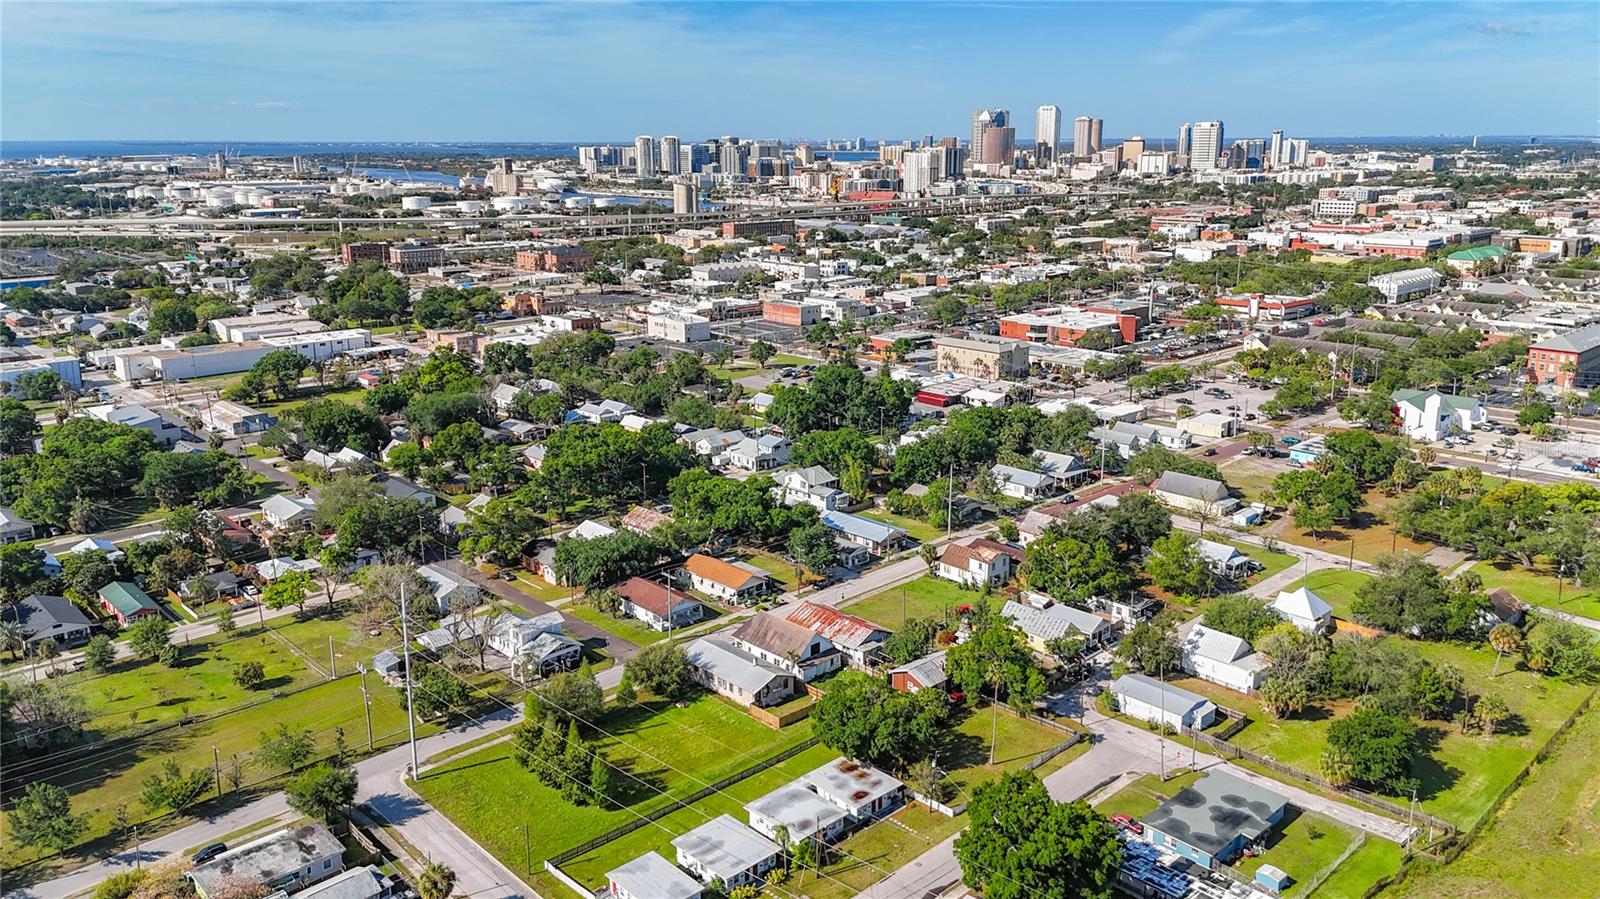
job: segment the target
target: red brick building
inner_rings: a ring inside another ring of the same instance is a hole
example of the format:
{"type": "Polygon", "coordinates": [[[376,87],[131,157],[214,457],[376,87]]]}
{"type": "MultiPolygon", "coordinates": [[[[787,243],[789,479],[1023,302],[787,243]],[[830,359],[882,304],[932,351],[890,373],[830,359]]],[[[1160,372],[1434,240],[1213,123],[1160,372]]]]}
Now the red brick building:
{"type": "Polygon", "coordinates": [[[795,327],[805,327],[816,323],[820,318],[820,307],[815,304],[811,304],[800,301],[768,301],[763,304],[763,316],[764,320],[795,327]]]}
{"type": "Polygon", "coordinates": [[[594,255],[584,247],[573,245],[532,250],[518,251],[515,258],[515,267],[521,271],[570,273],[585,272],[594,266],[594,255]]]}
{"type": "Polygon", "coordinates": [[[341,257],[344,264],[348,265],[365,261],[387,262],[390,246],[388,242],[352,242],[344,245],[341,249],[341,257]]]}
{"type": "Polygon", "coordinates": [[[1559,388],[1584,390],[1600,385],[1600,325],[1590,325],[1534,344],[1529,348],[1527,376],[1530,383],[1554,385],[1559,388]]]}

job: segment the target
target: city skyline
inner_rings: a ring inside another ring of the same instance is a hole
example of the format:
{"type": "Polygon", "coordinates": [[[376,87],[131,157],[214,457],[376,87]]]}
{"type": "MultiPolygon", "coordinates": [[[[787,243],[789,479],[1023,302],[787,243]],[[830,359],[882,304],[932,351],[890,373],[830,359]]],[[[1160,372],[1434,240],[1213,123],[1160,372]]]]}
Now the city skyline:
{"type": "Polygon", "coordinates": [[[636,134],[898,137],[965,134],[971,109],[992,103],[1026,118],[1041,105],[1058,105],[1065,121],[1087,114],[1105,120],[1105,139],[1174,140],[1183,121],[1226,120],[1229,133],[1264,137],[1277,128],[1298,135],[1593,134],[1600,85],[1569,76],[1595,55],[1600,12],[1590,4],[1519,3],[1512,21],[1503,6],[1432,7],[1425,18],[1409,3],[1270,6],[1177,3],[1129,5],[824,4],[799,7],[763,3],[648,4],[281,4],[277,5],[8,3],[0,66],[0,129],[12,140],[359,140],[619,141],[636,134]],[[892,105],[864,102],[862,88],[886,79],[905,85],[892,105]],[[986,47],[999,47],[978,66],[947,65],[986,47]],[[1542,82],[1571,84],[1566,92],[1526,90],[1542,82]],[[1091,82],[1076,75],[1084,70],[1115,73],[1091,82]],[[1472,102],[1422,102],[1464,96],[1469,84],[1472,102]],[[724,98],[703,103],[705,89],[724,98]]]}

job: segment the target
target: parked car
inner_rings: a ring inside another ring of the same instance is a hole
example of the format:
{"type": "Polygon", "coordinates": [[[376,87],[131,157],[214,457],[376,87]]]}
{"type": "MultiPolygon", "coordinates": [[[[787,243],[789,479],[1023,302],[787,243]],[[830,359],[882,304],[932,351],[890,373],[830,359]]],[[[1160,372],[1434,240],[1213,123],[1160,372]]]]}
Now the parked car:
{"type": "Polygon", "coordinates": [[[1123,814],[1115,814],[1109,817],[1114,824],[1133,833],[1142,835],[1144,829],[1142,824],[1134,820],[1130,816],[1123,814]]]}
{"type": "Polygon", "coordinates": [[[1572,471],[1582,473],[1594,473],[1596,469],[1586,464],[1579,463],[1572,466],[1572,471]]]}
{"type": "Polygon", "coordinates": [[[1181,397],[1175,400],[1175,404],[1189,406],[1195,405],[1191,399],[1185,397],[1181,397]]]}
{"type": "Polygon", "coordinates": [[[210,860],[218,856],[227,850],[227,845],[222,842],[217,842],[204,847],[193,854],[192,859],[195,864],[200,864],[210,860]]]}
{"type": "Polygon", "coordinates": [[[1241,406],[1235,404],[1224,407],[1230,411],[1242,411],[1241,406]]]}
{"type": "Polygon", "coordinates": [[[1203,454],[1205,456],[1214,456],[1218,453],[1215,447],[1208,447],[1204,449],[1203,454]]]}
{"type": "Polygon", "coordinates": [[[1291,436],[1286,436],[1282,438],[1282,443],[1286,446],[1293,446],[1301,442],[1299,439],[1291,436]]]}

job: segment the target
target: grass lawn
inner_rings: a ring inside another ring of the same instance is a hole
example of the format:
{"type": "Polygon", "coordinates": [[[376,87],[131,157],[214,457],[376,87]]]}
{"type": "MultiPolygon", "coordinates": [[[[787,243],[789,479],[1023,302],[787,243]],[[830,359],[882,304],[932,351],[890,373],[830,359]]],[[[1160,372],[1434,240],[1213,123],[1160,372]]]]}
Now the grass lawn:
{"type": "Polygon", "coordinates": [[[1249,579],[1249,583],[1255,583],[1269,578],[1299,562],[1299,558],[1287,553],[1272,551],[1260,546],[1230,541],[1222,541],[1250,557],[1263,566],[1263,570],[1259,571],[1249,579]]]}
{"type": "MultiPolygon", "coordinates": [[[[948,779],[954,787],[954,803],[970,801],[972,791],[980,785],[998,779],[1006,772],[1019,769],[1044,751],[1064,741],[1069,735],[1003,711],[995,712],[986,708],[972,711],[959,722],[938,752],[939,765],[948,772],[948,779]],[[997,747],[994,766],[988,765],[992,727],[997,734],[992,744],[997,747]]],[[[1040,768],[1040,776],[1058,768],[1072,757],[1067,751],[1040,768]]],[[[1078,744],[1086,749],[1090,742],[1084,741],[1078,744]]]]}
{"type": "Polygon", "coordinates": [[[562,608],[562,612],[592,624],[615,636],[639,646],[644,646],[664,639],[668,636],[666,632],[658,631],[633,618],[619,618],[603,613],[587,603],[582,601],[565,604],[562,608]]]}
{"type": "Polygon", "coordinates": [[[1335,616],[1353,622],[1352,608],[1358,588],[1371,578],[1367,574],[1340,568],[1313,569],[1308,576],[1295,580],[1285,589],[1292,591],[1304,585],[1332,606],[1335,616]]]}
{"type": "Polygon", "coordinates": [[[1516,562],[1500,561],[1479,561],[1470,569],[1481,577],[1486,589],[1506,588],[1525,602],[1559,610],[1584,617],[1600,619],[1600,590],[1591,584],[1581,588],[1575,588],[1569,579],[1558,587],[1558,573],[1549,567],[1547,559],[1540,558],[1533,569],[1527,570],[1516,562]]]}
{"type": "Polygon", "coordinates": [[[1502,896],[1517,899],[1577,895],[1585,890],[1577,885],[1594,882],[1595,871],[1600,865],[1600,815],[1596,806],[1596,788],[1600,781],[1600,757],[1592,749],[1600,740],[1600,709],[1591,708],[1574,726],[1555,755],[1504,806],[1499,816],[1455,861],[1446,866],[1414,870],[1403,883],[1381,894],[1386,897],[1459,897],[1502,896]]]}
{"type": "MultiPolygon", "coordinates": [[[[1421,781],[1421,809],[1465,829],[1477,823],[1498,796],[1592,688],[1544,678],[1506,659],[1500,666],[1498,675],[1493,677],[1495,654],[1489,650],[1421,641],[1407,641],[1407,647],[1437,664],[1451,664],[1463,673],[1467,692],[1478,695],[1491,691],[1504,699],[1513,715],[1493,736],[1461,732],[1452,722],[1426,721],[1420,727],[1419,750],[1411,773],[1421,781]]],[[[1253,720],[1229,742],[1309,772],[1316,772],[1330,723],[1354,708],[1349,700],[1314,705],[1299,717],[1274,721],[1254,698],[1190,677],[1173,683],[1245,712],[1253,720]]]]}
{"type": "Polygon", "coordinates": [[[744,561],[770,574],[786,592],[798,589],[801,585],[801,579],[797,574],[795,565],[771,553],[754,552],[746,555],[744,561]]]}
{"type": "Polygon", "coordinates": [[[1254,461],[1252,457],[1238,456],[1218,468],[1226,483],[1242,493],[1246,503],[1260,501],[1270,488],[1272,479],[1280,473],[1277,469],[1269,468],[1254,461]]]}
{"type": "MultiPolygon", "coordinates": [[[[811,732],[808,721],[775,732],[712,695],[703,695],[681,708],[662,702],[613,707],[597,723],[612,736],[600,736],[597,743],[612,764],[627,774],[614,773],[618,808],[573,807],[514,761],[510,743],[497,744],[458,758],[426,774],[416,786],[420,794],[509,867],[525,870],[525,838],[534,847],[533,867],[537,870],[544,859],[602,834],[641,814],[671,805],[674,800],[805,740],[811,732]]],[[[613,857],[603,871],[630,859],[613,857]]]]}
{"type": "Polygon", "coordinates": [[[921,520],[895,514],[883,509],[876,509],[859,513],[862,516],[904,529],[911,538],[923,543],[944,539],[945,529],[936,528],[921,520]]]}
{"type": "Polygon", "coordinates": [[[1361,846],[1338,867],[1311,895],[1317,899],[1342,899],[1361,895],[1381,878],[1395,873],[1399,867],[1402,849],[1396,844],[1380,838],[1368,836],[1361,846]]]}
{"type": "Polygon", "coordinates": [[[906,619],[941,617],[949,608],[976,601],[982,593],[964,588],[954,582],[930,575],[924,576],[902,585],[888,589],[844,606],[850,613],[882,625],[892,630],[900,628],[906,619]]]}
{"type": "Polygon", "coordinates": [[[541,601],[548,603],[571,598],[575,595],[574,589],[549,583],[539,576],[520,570],[515,573],[515,578],[512,582],[519,590],[541,601]]]}
{"type": "MultiPolygon", "coordinates": [[[[1296,880],[1284,891],[1284,895],[1296,895],[1320,872],[1334,862],[1360,834],[1330,818],[1291,807],[1282,824],[1274,829],[1262,856],[1238,859],[1236,867],[1250,876],[1263,864],[1273,864],[1290,874],[1296,880]]],[[[1200,778],[1201,772],[1190,772],[1164,782],[1154,775],[1145,775],[1130,783],[1097,805],[1098,810],[1106,814],[1123,814],[1139,819],[1153,812],[1160,804],[1200,778]]],[[[1394,850],[1394,857],[1397,865],[1399,847],[1388,843],[1394,850]]],[[[1355,860],[1353,855],[1341,868],[1355,860]]],[[[1360,895],[1358,890],[1347,895],[1360,895]]]]}
{"type": "Polygon", "coordinates": [[[1392,507],[1403,499],[1403,495],[1391,497],[1376,489],[1369,489],[1363,495],[1363,507],[1352,522],[1338,524],[1333,529],[1315,534],[1296,528],[1286,514],[1268,525],[1261,532],[1275,534],[1280,540],[1347,557],[1353,551],[1355,558],[1372,563],[1387,553],[1404,550],[1422,557],[1439,546],[1431,542],[1413,540],[1391,531],[1389,514],[1392,507]]]}
{"type": "Polygon", "coordinates": [[[256,404],[259,409],[276,413],[287,413],[316,400],[325,399],[338,401],[351,405],[360,405],[366,390],[359,386],[350,386],[341,388],[324,390],[310,388],[305,390],[294,398],[256,404]]]}
{"type": "MultiPolygon", "coordinates": [[[[369,656],[377,650],[339,638],[353,630],[344,621],[320,619],[284,625],[277,630],[326,667],[328,635],[334,634],[343,677],[329,682],[313,672],[280,641],[248,629],[227,640],[193,641],[179,667],[169,669],[156,663],[122,663],[102,677],[73,676],[93,718],[88,722],[86,742],[95,744],[81,760],[59,755],[8,764],[8,781],[40,777],[70,788],[73,811],[89,815],[88,840],[106,836],[120,808],[125,808],[131,823],[157,818],[138,801],[143,782],[171,758],[186,770],[212,766],[214,746],[220,755],[225,775],[235,756],[243,766],[245,787],[279,776],[279,771],[262,769],[249,761],[262,733],[280,723],[312,732],[321,753],[330,751],[340,728],[352,749],[365,749],[365,727],[359,678],[354,675],[354,656],[369,656]],[[239,661],[262,661],[269,686],[247,693],[232,682],[232,668],[239,661]],[[171,724],[184,716],[205,717],[128,742],[108,743],[161,724],[171,724]]],[[[377,679],[368,678],[375,742],[391,746],[405,737],[405,720],[399,692],[377,679]]],[[[23,864],[38,856],[0,841],[8,863],[23,864]]],[[[167,818],[162,827],[184,822],[167,818]]]]}

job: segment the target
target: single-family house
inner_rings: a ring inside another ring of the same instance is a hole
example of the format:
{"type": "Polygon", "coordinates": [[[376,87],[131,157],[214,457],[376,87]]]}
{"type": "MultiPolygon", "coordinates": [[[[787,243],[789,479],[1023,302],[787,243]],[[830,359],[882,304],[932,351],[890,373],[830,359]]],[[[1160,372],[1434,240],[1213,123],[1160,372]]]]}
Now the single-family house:
{"type": "Polygon", "coordinates": [[[841,539],[866,549],[876,555],[881,556],[898,550],[907,537],[907,532],[901,528],[863,516],[833,510],[821,514],[822,523],[837,533],[841,539]]]}
{"type": "Polygon", "coordinates": [[[586,540],[610,536],[617,533],[617,529],[593,519],[586,519],[566,535],[572,539],[586,540]]]}
{"type": "Polygon", "coordinates": [[[0,506],[0,544],[5,544],[29,540],[35,537],[35,526],[33,522],[17,514],[9,507],[0,506]]]}
{"type": "Polygon", "coordinates": [[[392,876],[384,874],[379,868],[370,864],[348,869],[293,894],[293,899],[394,899],[411,894],[406,884],[392,876]]]}
{"type": "Polygon", "coordinates": [[[1488,420],[1487,407],[1481,398],[1459,396],[1435,390],[1421,390],[1401,389],[1393,392],[1392,399],[1399,414],[1401,433],[1414,439],[1436,441],[1461,433],[1469,432],[1485,424],[1488,420]]]}
{"type": "Polygon", "coordinates": [[[941,552],[934,568],[934,573],[941,578],[976,587],[986,584],[997,586],[1008,582],[1024,561],[1024,552],[1017,547],[979,537],[966,544],[947,544],[941,552]]]}
{"type": "Polygon", "coordinates": [[[767,872],[777,865],[780,848],[772,841],[740,823],[730,815],[723,814],[670,841],[676,852],[677,863],[688,870],[704,883],[720,881],[727,890],[759,883],[767,872]]]}
{"type": "Polygon", "coordinates": [[[824,467],[815,465],[784,472],[779,483],[781,498],[786,505],[794,506],[802,503],[810,505],[822,512],[830,511],[851,504],[851,497],[838,488],[838,479],[824,467]]]}
{"type": "Polygon", "coordinates": [[[415,502],[429,509],[434,508],[439,503],[437,495],[407,480],[390,475],[378,481],[386,496],[397,499],[403,499],[415,502]]]}
{"type": "Polygon", "coordinates": [[[543,444],[533,444],[521,450],[519,454],[523,466],[531,470],[538,470],[542,465],[547,454],[547,447],[543,444]]]}
{"type": "Polygon", "coordinates": [[[184,429],[179,425],[166,419],[160,414],[141,405],[131,404],[119,406],[107,404],[86,408],[84,414],[105,422],[124,425],[146,431],[151,434],[162,447],[169,448],[184,437],[184,429]]]}
{"type": "Polygon", "coordinates": [[[1184,671],[1202,679],[1244,693],[1250,693],[1258,688],[1267,675],[1268,659],[1253,651],[1248,642],[1236,636],[1204,626],[1196,619],[1179,626],[1177,635],[1179,644],[1181,665],[1184,671]]]}
{"type": "Polygon", "coordinates": [[[99,552],[104,553],[107,559],[114,562],[125,558],[125,553],[113,542],[105,538],[92,536],[85,538],[64,551],[61,555],[69,555],[87,552],[99,552]]]}
{"type": "Polygon", "coordinates": [[[1174,728],[1192,727],[1203,730],[1221,715],[1214,703],[1197,694],[1141,674],[1127,673],[1116,679],[1111,686],[1111,692],[1117,703],[1118,710],[1132,718],[1158,724],[1167,724],[1174,728]]]}
{"type": "Polygon", "coordinates": [[[1230,863],[1247,847],[1261,841],[1286,812],[1289,803],[1284,797],[1253,782],[1224,771],[1208,772],[1141,819],[1144,840],[1159,848],[1169,850],[1207,869],[1230,863]]]}
{"type": "Polygon", "coordinates": [[[1106,644],[1114,630],[1113,623],[1107,617],[1064,604],[1049,602],[1041,607],[1008,599],[1002,607],[1001,614],[1015,624],[1035,651],[1047,654],[1051,652],[1050,644],[1075,632],[1084,638],[1086,648],[1093,649],[1106,644]]]}
{"type": "Polygon", "coordinates": [[[1280,591],[1271,607],[1279,616],[1305,632],[1325,634],[1334,631],[1333,612],[1331,605],[1306,587],[1302,586],[1292,591],[1280,591]]]}
{"type": "Polygon", "coordinates": [[[789,621],[807,628],[823,636],[845,655],[850,664],[860,668],[875,668],[880,658],[883,644],[893,632],[863,618],[843,612],[831,606],[809,600],[785,607],[783,614],[789,621]]]}
{"type": "Polygon", "coordinates": [[[1151,491],[1154,496],[1168,506],[1183,511],[1190,511],[1213,517],[1228,514],[1240,502],[1230,495],[1227,485],[1219,481],[1170,470],[1163,473],[1152,486],[1151,491]]]}
{"type": "Polygon", "coordinates": [[[712,636],[696,640],[686,648],[692,678],[702,686],[742,705],[764,707],[780,704],[800,691],[800,680],[795,674],[752,655],[726,637],[712,636]]]}
{"type": "Polygon", "coordinates": [[[24,648],[31,650],[45,641],[53,641],[61,648],[74,647],[89,641],[93,623],[69,600],[61,596],[31,595],[11,606],[0,608],[0,621],[15,622],[20,628],[24,648]]]}
{"type": "Polygon", "coordinates": [[[1289,450],[1289,461],[1291,465],[1299,467],[1311,467],[1316,465],[1318,459],[1327,452],[1324,434],[1316,434],[1291,446],[1289,450]]]}
{"type": "Polygon", "coordinates": [[[770,434],[757,437],[747,437],[725,450],[721,459],[721,464],[748,471],[766,470],[779,467],[788,463],[792,448],[791,442],[785,437],[770,434]]]}
{"type": "Polygon", "coordinates": [[[315,517],[317,503],[313,498],[280,493],[272,495],[262,502],[261,507],[264,519],[275,531],[309,522],[315,517]]]}
{"type": "Polygon", "coordinates": [[[160,615],[159,607],[148,595],[135,584],[125,581],[115,581],[100,588],[98,595],[100,604],[104,610],[115,617],[119,624],[125,626],[143,617],[160,615]]]}
{"type": "Polygon", "coordinates": [[[1059,483],[1057,479],[1041,472],[1029,470],[1003,464],[995,464],[990,470],[1002,493],[1007,496],[1028,501],[1035,501],[1056,495],[1059,491],[1059,483]]]}
{"type": "Polygon", "coordinates": [[[343,871],[343,845],[327,828],[318,823],[309,823],[276,831],[231,848],[209,860],[194,866],[186,875],[193,884],[198,895],[204,899],[236,883],[260,885],[269,889],[296,892],[309,885],[333,877],[343,871]]]}
{"type": "Polygon", "coordinates": [[[640,577],[633,577],[617,588],[623,613],[646,624],[654,630],[663,632],[690,625],[701,620],[704,614],[704,605],[691,595],[668,585],[640,577]]]}
{"type": "Polygon", "coordinates": [[[257,576],[263,581],[269,583],[291,572],[300,571],[311,573],[320,571],[321,567],[320,560],[313,558],[302,559],[298,560],[285,556],[267,559],[255,564],[254,568],[257,576]]]}
{"type": "Polygon", "coordinates": [[[1092,429],[1088,435],[1097,445],[1115,453],[1123,459],[1129,459],[1147,444],[1138,434],[1115,430],[1103,426],[1092,429]]]}
{"type": "Polygon", "coordinates": [[[790,621],[780,611],[764,611],[750,617],[728,634],[728,640],[743,652],[793,675],[805,683],[843,667],[846,656],[828,638],[806,626],[790,621]]]}
{"type": "Polygon", "coordinates": [[[1526,618],[1528,605],[1517,597],[1508,589],[1502,587],[1489,592],[1490,610],[1488,614],[1493,617],[1489,624],[1504,623],[1521,626],[1526,618]]]}
{"type": "Polygon", "coordinates": [[[621,518],[620,523],[623,528],[645,536],[649,535],[662,525],[671,523],[673,519],[671,515],[645,506],[635,506],[621,518]]]}
{"type": "Polygon", "coordinates": [[[942,689],[947,681],[945,660],[947,651],[941,649],[889,670],[890,685],[895,689],[904,692],[917,692],[923,689],[942,689]]]}
{"type": "Polygon", "coordinates": [[[786,832],[791,843],[807,839],[821,839],[832,843],[852,824],[846,811],[831,803],[799,782],[790,782],[745,805],[750,828],[776,841],[780,826],[786,832]]]}
{"type": "Polygon", "coordinates": [[[741,430],[725,430],[718,428],[707,428],[688,432],[679,437],[680,441],[691,447],[697,454],[715,460],[723,456],[729,448],[747,439],[747,435],[741,430]]]}
{"type": "Polygon", "coordinates": [[[1237,581],[1249,576],[1253,571],[1262,567],[1259,563],[1233,546],[1200,538],[1196,544],[1198,552],[1210,570],[1216,575],[1233,581],[1237,581]]]}
{"type": "Polygon", "coordinates": [[[1061,502],[1053,502],[1027,510],[1019,524],[1019,542],[1026,546],[1041,535],[1052,525],[1066,520],[1072,513],[1068,504],[1061,502]]]}
{"type": "Polygon", "coordinates": [[[905,786],[902,782],[869,764],[840,757],[805,774],[795,781],[849,815],[855,822],[864,822],[881,816],[898,807],[904,798],[905,786]]]}
{"type": "Polygon", "coordinates": [[[715,598],[735,604],[749,603],[770,590],[770,578],[764,573],[746,566],[726,561],[700,553],[696,553],[684,562],[683,568],[692,588],[715,598]]]}
{"type": "Polygon", "coordinates": [[[1075,455],[1058,453],[1041,450],[1035,450],[1032,457],[1037,467],[1038,472],[1054,479],[1061,488],[1068,488],[1088,478],[1093,473],[1081,458],[1075,455]]]}
{"type": "Polygon", "coordinates": [[[704,886],[657,852],[652,851],[606,873],[609,899],[701,899],[704,886]]]}
{"type": "Polygon", "coordinates": [[[477,604],[480,592],[478,586],[465,576],[440,565],[431,564],[418,567],[417,573],[430,583],[433,599],[440,614],[444,614],[454,609],[467,608],[477,604]]]}
{"type": "Polygon", "coordinates": [[[570,422],[578,421],[596,424],[603,423],[620,423],[624,416],[636,413],[636,409],[627,404],[616,400],[606,399],[599,402],[588,402],[566,414],[566,420],[570,422]]]}

